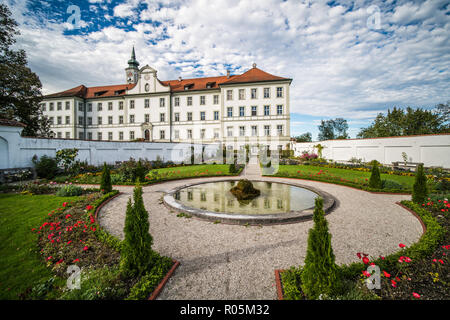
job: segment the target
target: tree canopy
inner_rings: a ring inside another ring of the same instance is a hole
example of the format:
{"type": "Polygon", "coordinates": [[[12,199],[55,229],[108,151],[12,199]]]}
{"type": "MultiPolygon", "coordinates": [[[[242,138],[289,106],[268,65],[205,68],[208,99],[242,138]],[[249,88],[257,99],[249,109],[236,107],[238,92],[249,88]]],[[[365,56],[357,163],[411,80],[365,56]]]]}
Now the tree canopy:
{"type": "Polygon", "coordinates": [[[427,110],[420,108],[414,109],[410,107],[403,109],[394,107],[392,110],[389,109],[386,115],[379,113],[372,124],[368,128],[361,128],[361,130],[356,137],[361,138],[374,138],[379,137],[402,136],[426,134],[449,133],[450,131],[449,120],[449,101],[445,104],[440,104],[433,110],[427,110]]]}
{"type": "Polygon", "coordinates": [[[15,51],[10,48],[16,41],[15,36],[19,34],[17,22],[12,19],[10,9],[5,5],[0,3],[0,118],[20,121],[27,125],[21,134],[28,136],[49,136],[50,132],[48,119],[43,116],[40,107],[40,103],[42,100],[42,95],[41,91],[42,85],[39,78],[27,65],[27,60],[25,50],[19,50],[15,51]]]}
{"type": "Polygon", "coordinates": [[[309,132],[307,132],[303,134],[295,137],[293,138],[297,141],[295,142],[311,142],[312,140],[312,134],[309,132]]]}
{"type": "Polygon", "coordinates": [[[348,139],[349,137],[347,133],[348,128],[348,124],[346,120],[342,118],[338,118],[334,119],[326,120],[321,120],[321,124],[318,126],[319,130],[318,139],[319,141],[337,139],[348,139]]]}

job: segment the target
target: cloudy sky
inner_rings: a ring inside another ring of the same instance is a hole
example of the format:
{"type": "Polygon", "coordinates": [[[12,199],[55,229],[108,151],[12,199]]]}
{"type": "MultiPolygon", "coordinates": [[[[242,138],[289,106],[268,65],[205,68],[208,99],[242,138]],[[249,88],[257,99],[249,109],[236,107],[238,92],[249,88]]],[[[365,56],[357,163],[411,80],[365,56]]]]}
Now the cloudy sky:
{"type": "Polygon", "coordinates": [[[133,45],[136,49],[137,60],[143,65],[148,64],[158,70],[158,77],[162,80],[191,77],[224,75],[229,68],[233,74],[245,72],[255,62],[259,68],[275,75],[293,78],[291,89],[291,134],[296,135],[309,131],[317,138],[317,127],[321,119],[344,117],[349,123],[351,137],[355,137],[361,127],[369,125],[378,112],[385,112],[394,106],[433,108],[436,104],[450,100],[450,5],[448,1],[435,0],[421,1],[361,1],[197,0],[156,1],[152,0],[90,0],[78,1],[56,0],[4,0],[13,13],[21,32],[16,45],[26,50],[30,67],[42,79],[44,95],[82,85],[90,86],[125,83],[124,69],[133,45]]]}

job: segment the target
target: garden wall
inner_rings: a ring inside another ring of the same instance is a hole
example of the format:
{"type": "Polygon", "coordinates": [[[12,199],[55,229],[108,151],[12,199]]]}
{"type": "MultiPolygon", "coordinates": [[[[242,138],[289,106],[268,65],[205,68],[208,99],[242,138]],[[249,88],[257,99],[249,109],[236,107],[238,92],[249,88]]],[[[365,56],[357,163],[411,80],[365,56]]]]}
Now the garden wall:
{"type": "Polygon", "coordinates": [[[103,164],[103,162],[113,164],[117,161],[124,161],[132,157],[136,159],[141,158],[155,161],[158,156],[164,161],[169,161],[178,162],[190,160],[191,146],[194,146],[194,150],[195,154],[201,154],[203,147],[207,148],[203,152],[208,155],[215,155],[219,146],[218,144],[212,145],[207,145],[184,143],[131,142],[129,141],[120,142],[116,141],[93,141],[62,139],[30,138],[20,136],[22,127],[0,125],[0,169],[13,168],[29,167],[33,166],[32,161],[34,155],[40,157],[44,155],[55,157],[57,150],[69,148],[75,148],[79,149],[77,160],[86,161],[90,164],[97,165],[103,164]]]}
{"type": "Polygon", "coordinates": [[[354,157],[365,162],[376,160],[384,164],[390,165],[393,162],[403,162],[402,152],[405,152],[409,162],[422,162],[426,167],[437,166],[446,168],[450,168],[450,134],[441,134],[437,135],[427,135],[403,137],[396,137],[365,139],[330,140],[306,143],[292,143],[292,148],[295,156],[300,156],[303,151],[318,153],[314,145],[320,144],[325,147],[321,152],[324,158],[336,161],[347,161],[354,157]]]}

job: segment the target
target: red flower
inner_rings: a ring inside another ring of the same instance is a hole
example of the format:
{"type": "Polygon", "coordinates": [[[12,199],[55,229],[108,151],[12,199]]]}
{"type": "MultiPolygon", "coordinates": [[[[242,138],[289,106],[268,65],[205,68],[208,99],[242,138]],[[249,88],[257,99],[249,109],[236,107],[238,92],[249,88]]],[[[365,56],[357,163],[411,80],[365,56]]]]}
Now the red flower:
{"type": "Polygon", "coordinates": [[[82,249],[85,251],[89,250],[88,249],[88,247],[86,246],[82,249]]]}
{"type": "Polygon", "coordinates": [[[71,217],[70,213],[69,215],[68,213],[65,218],[67,219],[71,217]]]}
{"type": "Polygon", "coordinates": [[[73,263],[78,262],[79,262],[79,261],[78,257],[77,259],[73,260],[73,263]]]}
{"type": "Polygon", "coordinates": [[[361,253],[359,252],[356,254],[359,259],[361,259],[361,253]]]}
{"type": "Polygon", "coordinates": [[[383,269],[383,273],[385,277],[389,278],[391,275],[385,271],[383,269]]]}
{"type": "Polygon", "coordinates": [[[363,257],[362,261],[363,261],[364,264],[368,264],[370,262],[368,258],[367,257],[363,257]]]}
{"type": "Polygon", "coordinates": [[[417,293],[414,292],[412,293],[415,298],[419,299],[421,296],[417,293]]]}
{"type": "Polygon", "coordinates": [[[93,206],[89,205],[87,205],[86,208],[87,211],[89,211],[93,209],[93,206]]]}
{"type": "Polygon", "coordinates": [[[438,261],[442,264],[444,264],[444,261],[440,259],[438,261]]]}
{"type": "Polygon", "coordinates": [[[391,284],[395,289],[397,286],[396,283],[397,285],[396,281],[392,280],[391,279],[391,284]]]}
{"type": "Polygon", "coordinates": [[[407,247],[403,244],[401,243],[400,242],[399,247],[402,248],[407,247]]]}
{"type": "Polygon", "coordinates": [[[66,202],[65,202],[61,205],[64,207],[66,207],[68,203],[66,202]]]}
{"type": "Polygon", "coordinates": [[[372,275],[370,273],[365,270],[362,271],[362,272],[366,277],[370,277],[372,275]]]}

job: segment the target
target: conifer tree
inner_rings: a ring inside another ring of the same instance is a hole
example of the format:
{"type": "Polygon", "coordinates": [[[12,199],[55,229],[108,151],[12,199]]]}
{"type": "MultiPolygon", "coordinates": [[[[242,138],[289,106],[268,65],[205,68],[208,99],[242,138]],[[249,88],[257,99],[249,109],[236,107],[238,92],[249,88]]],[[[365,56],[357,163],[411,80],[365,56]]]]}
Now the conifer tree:
{"type": "Polygon", "coordinates": [[[323,205],[323,199],[319,197],[315,199],[315,206],[313,218],[314,223],[314,227],[309,230],[307,254],[301,277],[302,283],[302,290],[309,299],[317,299],[322,294],[331,295],[337,291],[339,287],[339,281],[338,268],[335,262],[335,258],[331,243],[331,235],[328,230],[328,224],[324,216],[323,205]]]}
{"type": "Polygon", "coordinates": [[[127,204],[127,207],[124,230],[125,236],[122,249],[120,266],[123,273],[128,276],[142,275],[152,267],[155,255],[151,248],[153,240],[149,232],[149,226],[148,213],[145,208],[142,196],[142,187],[138,185],[134,189],[134,193],[133,195],[134,201],[133,205],[130,198],[127,204]]]}
{"type": "Polygon", "coordinates": [[[412,201],[419,204],[424,203],[428,193],[427,190],[427,179],[425,175],[424,170],[423,164],[420,164],[417,169],[416,172],[415,177],[415,181],[413,186],[412,201]]]}
{"type": "Polygon", "coordinates": [[[103,169],[101,177],[101,183],[100,188],[104,194],[108,193],[112,191],[112,187],[111,180],[110,171],[105,162],[103,168],[103,169]]]}
{"type": "Polygon", "coordinates": [[[369,181],[369,187],[372,188],[377,189],[381,189],[382,187],[382,183],[379,170],[378,165],[375,161],[374,163],[371,171],[371,175],[369,181]]]}

